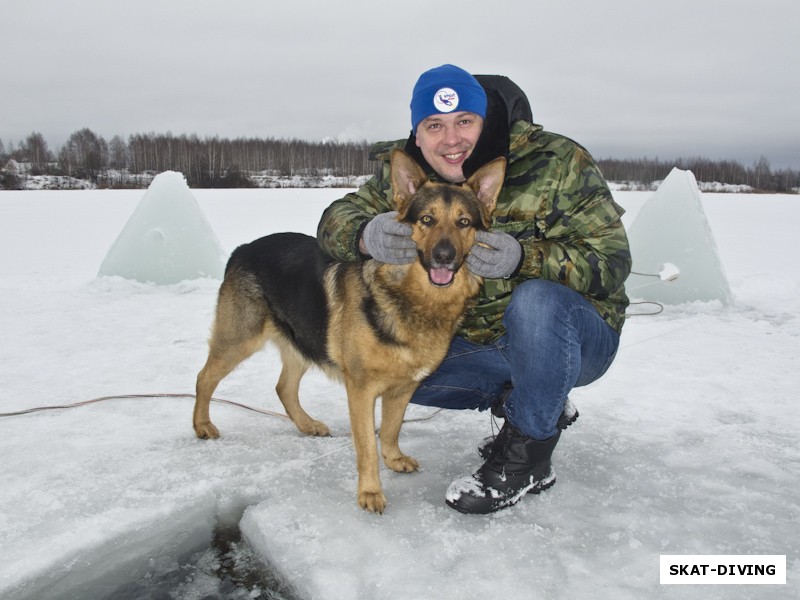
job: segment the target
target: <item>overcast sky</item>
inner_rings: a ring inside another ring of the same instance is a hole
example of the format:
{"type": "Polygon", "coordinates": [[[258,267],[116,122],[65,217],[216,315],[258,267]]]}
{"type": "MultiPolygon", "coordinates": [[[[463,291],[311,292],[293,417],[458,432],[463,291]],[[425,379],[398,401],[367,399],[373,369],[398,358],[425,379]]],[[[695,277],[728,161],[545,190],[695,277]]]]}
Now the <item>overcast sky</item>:
{"type": "Polygon", "coordinates": [[[442,63],[454,63],[474,73],[507,74],[528,93],[536,123],[580,141],[597,158],[647,157],[666,159],[697,156],[738,160],[749,166],[764,155],[774,167],[800,168],[800,3],[796,0],[672,0],[668,2],[573,0],[569,1],[503,0],[302,1],[232,0],[213,2],[198,0],[20,0],[3,3],[0,22],[4,66],[0,80],[0,138],[7,148],[36,130],[55,151],[73,131],[87,127],[106,138],[152,132],[208,136],[378,140],[404,138],[410,131],[408,102],[418,74],[442,63]]]}

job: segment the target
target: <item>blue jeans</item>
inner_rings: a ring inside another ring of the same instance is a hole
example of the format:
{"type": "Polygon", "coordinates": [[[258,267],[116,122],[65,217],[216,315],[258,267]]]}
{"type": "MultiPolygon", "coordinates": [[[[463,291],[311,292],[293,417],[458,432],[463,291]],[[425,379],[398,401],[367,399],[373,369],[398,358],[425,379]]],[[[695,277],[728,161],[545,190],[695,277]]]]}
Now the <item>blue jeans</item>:
{"type": "Polygon", "coordinates": [[[561,284],[541,279],[533,279],[520,284],[514,291],[503,318],[506,334],[495,342],[486,345],[474,343],[460,337],[454,338],[445,359],[438,369],[423,381],[411,399],[413,403],[446,408],[487,410],[499,398],[508,382],[514,386],[503,407],[508,421],[523,433],[537,440],[548,439],[557,433],[557,423],[571,388],[588,385],[603,375],[614,359],[619,343],[619,334],[603,320],[596,309],[577,292],[561,284]]]}

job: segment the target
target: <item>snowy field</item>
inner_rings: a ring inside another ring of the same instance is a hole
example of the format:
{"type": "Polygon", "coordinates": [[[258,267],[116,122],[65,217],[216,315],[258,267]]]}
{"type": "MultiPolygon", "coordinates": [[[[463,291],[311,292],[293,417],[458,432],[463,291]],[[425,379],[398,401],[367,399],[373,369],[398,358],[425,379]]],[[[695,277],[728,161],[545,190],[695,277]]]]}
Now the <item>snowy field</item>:
{"type": "MultiPolygon", "coordinates": [[[[691,599],[796,598],[800,595],[800,402],[800,254],[797,241],[800,197],[706,193],[702,200],[735,300],[729,307],[712,302],[667,306],[660,315],[632,317],[626,325],[616,363],[602,380],[571,395],[582,416],[563,436],[554,456],[558,484],[539,496],[525,498],[517,507],[488,517],[464,516],[444,506],[447,484],[479,466],[476,444],[493,430],[487,413],[452,412],[404,425],[401,443],[421,464],[421,472],[407,476],[381,469],[389,505],[384,516],[369,514],[357,508],[355,470],[344,391],[315,372],[306,378],[301,391],[306,409],[331,427],[333,438],[305,439],[288,420],[222,404],[212,405],[212,416],[223,436],[215,442],[195,440],[191,425],[191,398],[116,399],[81,407],[0,418],[0,599],[103,598],[128,581],[145,580],[209,546],[214,527],[240,524],[245,539],[283,580],[285,594],[306,599],[397,600],[495,598],[587,599],[691,599]],[[774,554],[787,556],[786,586],[659,585],[660,554],[774,554]]],[[[196,373],[203,364],[218,282],[198,279],[164,287],[96,276],[101,262],[144,192],[138,191],[0,192],[1,413],[127,394],[192,394],[196,373]]],[[[270,232],[294,230],[313,234],[321,211],[342,190],[194,190],[194,194],[225,250],[270,232]]],[[[222,383],[215,396],[271,411],[283,411],[273,390],[280,366],[270,349],[254,357],[222,383]]],[[[218,581],[188,580],[173,598],[220,598],[218,581]]],[[[650,192],[615,192],[630,224],[650,192]]],[[[433,412],[411,407],[409,417],[429,417],[433,412]]],[[[240,597],[267,597],[256,585],[240,597]]]]}

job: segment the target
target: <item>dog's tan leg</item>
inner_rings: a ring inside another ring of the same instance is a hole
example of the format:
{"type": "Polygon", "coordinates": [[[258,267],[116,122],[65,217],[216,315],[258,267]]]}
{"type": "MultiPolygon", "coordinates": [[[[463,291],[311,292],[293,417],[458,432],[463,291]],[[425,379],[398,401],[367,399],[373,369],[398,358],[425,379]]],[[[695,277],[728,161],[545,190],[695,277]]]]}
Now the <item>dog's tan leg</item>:
{"type": "Polygon", "coordinates": [[[326,424],[311,417],[302,407],[299,400],[299,391],[300,381],[310,365],[297,352],[282,344],[280,349],[283,366],[276,388],[277,393],[287,413],[299,430],[304,434],[316,436],[330,436],[330,430],[326,424]]]}
{"type": "Polygon", "coordinates": [[[209,407],[212,396],[219,383],[242,362],[263,347],[265,342],[262,338],[256,338],[237,346],[225,348],[222,352],[217,348],[217,344],[212,338],[210,351],[206,364],[197,376],[196,389],[196,399],[193,417],[193,424],[197,437],[204,439],[215,439],[219,437],[219,431],[210,420],[209,407]]]}
{"type": "Polygon", "coordinates": [[[359,506],[371,512],[383,513],[386,505],[386,499],[380,483],[374,413],[377,392],[355,382],[351,378],[345,377],[345,384],[347,392],[352,434],[356,454],[358,477],[358,493],[357,498],[359,506]]]}
{"type": "Polygon", "coordinates": [[[233,362],[225,357],[216,355],[212,350],[204,367],[198,374],[196,384],[196,399],[193,416],[193,427],[198,438],[205,439],[215,439],[219,437],[219,432],[210,419],[209,407],[212,396],[220,381],[234,369],[242,360],[233,362]]]}
{"type": "Polygon", "coordinates": [[[385,465],[396,472],[413,472],[418,470],[419,464],[415,459],[402,453],[399,447],[399,435],[406,409],[415,388],[416,386],[409,389],[392,390],[384,393],[382,399],[382,417],[380,430],[381,450],[385,465]]]}
{"type": "Polygon", "coordinates": [[[193,426],[197,437],[205,439],[215,439],[219,437],[219,431],[210,420],[209,407],[212,396],[221,380],[242,362],[264,346],[269,333],[265,328],[266,308],[260,299],[258,290],[248,293],[246,280],[234,273],[226,276],[220,289],[215,321],[209,347],[209,354],[205,365],[198,375],[196,383],[196,399],[193,417],[193,426]]]}

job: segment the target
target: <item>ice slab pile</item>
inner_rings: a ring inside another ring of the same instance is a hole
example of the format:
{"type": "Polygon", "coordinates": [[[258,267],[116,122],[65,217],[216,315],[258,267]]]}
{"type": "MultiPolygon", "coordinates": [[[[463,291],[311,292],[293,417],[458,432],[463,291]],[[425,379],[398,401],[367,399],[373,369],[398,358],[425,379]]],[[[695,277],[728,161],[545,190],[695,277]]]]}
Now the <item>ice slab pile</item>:
{"type": "Polygon", "coordinates": [[[655,193],[643,206],[628,230],[628,234],[633,260],[633,271],[650,275],[631,274],[626,286],[629,296],[633,298],[670,304],[678,304],[686,302],[719,300],[724,306],[732,303],[732,293],[709,225],[703,209],[700,192],[692,172],[674,168],[655,193]],[[673,278],[660,276],[667,265],[680,274],[673,278]]]}
{"type": "Polygon", "coordinates": [[[224,253],[202,210],[191,192],[182,174],[177,172],[164,172],[156,176],[101,264],[98,276],[117,276],[142,282],[166,285],[190,279],[207,278],[221,279],[224,271],[224,253]]]}

